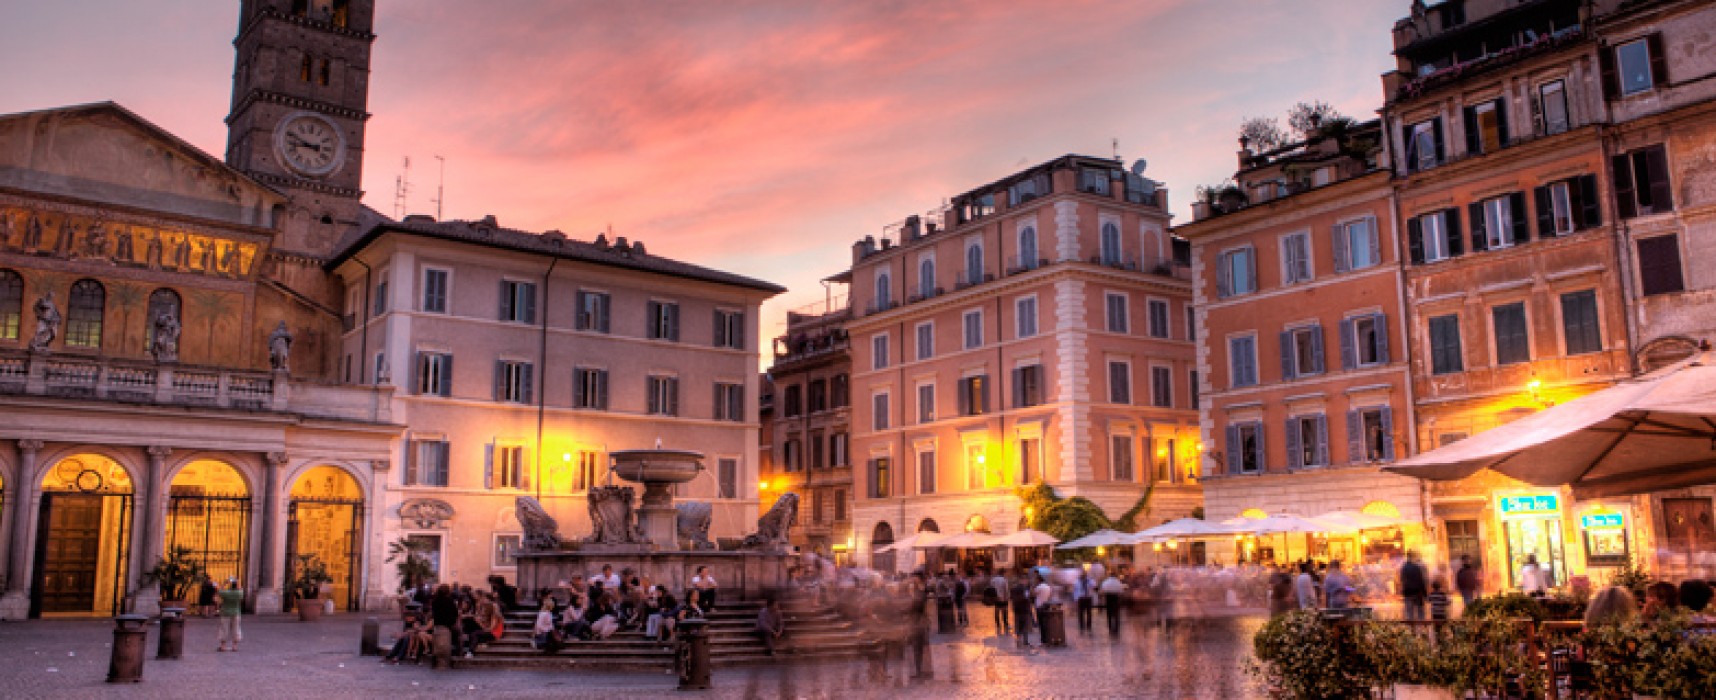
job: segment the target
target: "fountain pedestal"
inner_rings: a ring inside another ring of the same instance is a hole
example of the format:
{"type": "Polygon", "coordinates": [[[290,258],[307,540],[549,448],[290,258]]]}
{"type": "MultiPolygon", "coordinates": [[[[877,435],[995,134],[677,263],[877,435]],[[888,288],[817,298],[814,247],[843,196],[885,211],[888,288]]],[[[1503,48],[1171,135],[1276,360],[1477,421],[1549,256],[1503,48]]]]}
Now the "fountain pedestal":
{"type": "Polygon", "coordinates": [[[640,508],[638,509],[645,539],[654,544],[658,551],[679,551],[677,519],[678,512],[674,504],[670,485],[666,483],[647,483],[640,508]]]}

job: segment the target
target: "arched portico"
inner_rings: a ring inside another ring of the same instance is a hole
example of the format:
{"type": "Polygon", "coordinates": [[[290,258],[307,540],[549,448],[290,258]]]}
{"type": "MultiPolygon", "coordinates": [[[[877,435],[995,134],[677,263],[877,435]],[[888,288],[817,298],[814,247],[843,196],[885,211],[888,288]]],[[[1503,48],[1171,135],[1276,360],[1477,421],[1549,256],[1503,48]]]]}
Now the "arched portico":
{"type": "Polygon", "coordinates": [[[182,546],[219,584],[235,578],[248,589],[250,585],[253,491],[250,481],[240,469],[225,459],[199,456],[182,462],[173,472],[167,485],[165,524],[162,535],[164,553],[182,546]]]}
{"type": "MultiPolygon", "coordinates": [[[[337,609],[356,610],[360,607],[363,580],[361,576],[366,528],[366,489],[356,472],[332,464],[318,463],[303,466],[294,472],[289,482],[285,550],[285,581],[290,582],[304,556],[313,556],[325,566],[334,580],[329,586],[328,593],[337,609]]],[[[295,592],[285,590],[287,606],[291,606],[295,592]]]]}
{"type": "Polygon", "coordinates": [[[30,615],[110,615],[120,611],[133,576],[130,550],[134,533],[134,483],[132,473],[111,455],[93,451],[79,451],[54,460],[39,471],[41,495],[37,527],[39,546],[34,549],[29,605],[30,615]]]}

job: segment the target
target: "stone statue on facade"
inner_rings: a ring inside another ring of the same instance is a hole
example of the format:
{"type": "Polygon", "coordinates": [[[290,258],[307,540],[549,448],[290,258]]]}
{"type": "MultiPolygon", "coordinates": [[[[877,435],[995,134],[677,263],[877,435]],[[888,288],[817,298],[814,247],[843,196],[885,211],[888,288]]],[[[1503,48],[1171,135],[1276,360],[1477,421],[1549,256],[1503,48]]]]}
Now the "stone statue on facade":
{"type": "Polygon", "coordinates": [[[683,502],[676,504],[677,516],[677,537],[681,540],[688,541],[691,550],[713,550],[716,546],[709,539],[709,531],[712,521],[712,505],[707,502],[683,502]]]}
{"type": "Polygon", "coordinates": [[[181,324],[170,310],[157,315],[153,323],[154,336],[150,347],[150,352],[157,362],[167,363],[176,362],[181,330],[181,324]]]}
{"type": "Polygon", "coordinates": [[[293,337],[282,319],[271,334],[268,343],[271,367],[277,371],[289,371],[289,356],[293,337]]]}
{"type": "Polygon", "coordinates": [[[775,551],[784,550],[789,546],[788,537],[791,526],[795,523],[798,504],[798,494],[789,492],[782,495],[765,515],[759,518],[757,531],[745,537],[741,545],[743,549],[757,549],[775,551]]]}
{"type": "Polygon", "coordinates": [[[583,541],[588,544],[637,544],[643,542],[635,510],[635,492],[631,487],[613,486],[602,486],[589,489],[587,493],[588,509],[593,529],[592,534],[583,541]]]}
{"type": "Polygon", "coordinates": [[[44,232],[40,218],[35,212],[31,212],[28,218],[23,239],[21,243],[21,249],[30,252],[37,252],[41,245],[44,232]]]}
{"type": "Polygon", "coordinates": [[[34,335],[29,346],[30,350],[36,352],[48,352],[56,337],[63,318],[54,303],[54,293],[50,291],[35,302],[33,309],[36,319],[36,325],[34,335]]]}
{"type": "Polygon", "coordinates": [[[559,549],[561,542],[556,521],[534,497],[520,495],[516,500],[515,515],[519,522],[523,533],[521,545],[525,551],[550,551],[559,549]]]}
{"type": "Polygon", "coordinates": [[[102,222],[96,221],[88,226],[85,242],[85,257],[100,260],[108,260],[109,239],[102,222]]]}

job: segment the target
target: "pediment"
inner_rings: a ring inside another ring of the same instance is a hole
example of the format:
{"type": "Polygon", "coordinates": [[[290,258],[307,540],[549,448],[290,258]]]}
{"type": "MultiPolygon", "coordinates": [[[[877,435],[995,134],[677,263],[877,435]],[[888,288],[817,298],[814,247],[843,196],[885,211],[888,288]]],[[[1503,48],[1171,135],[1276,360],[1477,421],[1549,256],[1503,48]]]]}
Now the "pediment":
{"type": "Polygon", "coordinates": [[[0,116],[0,186],[28,191],[254,227],[272,228],[276,207],[286,203],[286,197],[113,102],[100,103],[0,116]]]}

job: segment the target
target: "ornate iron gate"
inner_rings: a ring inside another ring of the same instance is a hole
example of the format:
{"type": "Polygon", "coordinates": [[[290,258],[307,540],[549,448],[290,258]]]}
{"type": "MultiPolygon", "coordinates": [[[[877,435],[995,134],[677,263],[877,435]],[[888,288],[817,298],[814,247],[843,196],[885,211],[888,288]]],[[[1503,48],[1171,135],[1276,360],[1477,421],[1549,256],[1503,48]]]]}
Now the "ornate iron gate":
{"type": "MultiPolygon", "coordinates": [[[[250,497],[241,495],[207,495],[199,493],[179,493],[170,495],[165,532],[165,552],[181,546],[191,549],[194,557],[222,586],[228,578],[237,578],[243,586],[247,579],[250,533],[249,529],[252,504],[250,497]]],[[[190,599],[195,604],[196,590],[192,589],[190,599]]]]}
{"type": "Polygon", "coordinates": [[[318,498],[294,498],[290,501],[285,563],[286,585],[285,598],[287,609],[295,607],[298,592],[289,585],[297,573],[298,555],[302,553],[317,553],[334,577],[332,596],[336,606],[349,611],[358,610],[356,590],[362,550],[362,525],[365,508],[362,499],[318,498]]]}

